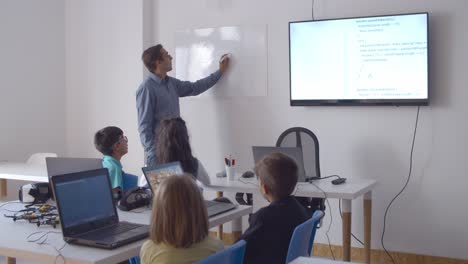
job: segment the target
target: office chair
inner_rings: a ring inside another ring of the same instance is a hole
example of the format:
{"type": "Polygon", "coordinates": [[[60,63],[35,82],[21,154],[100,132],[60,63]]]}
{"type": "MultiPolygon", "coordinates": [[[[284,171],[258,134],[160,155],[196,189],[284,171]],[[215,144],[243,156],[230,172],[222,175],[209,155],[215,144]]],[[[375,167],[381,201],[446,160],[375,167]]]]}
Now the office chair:
{"type": "Polygon", "coordinates": [[[240,240],[231,246],[208,257],[195,263],[196,264],[217,264],[221,263],[226,264],[241,264],[243,263],[243,259],[246,247],[246,241],[242,240],[240,240]]]}
{"type": "Polygon", "coordinates": [[[127,261],[131,264],[140,264],[140,257],[138,256],[133,256],[135,257],[132,257],[127,261]]]}
{"type": "Polygon", "coordinates": [[[286,259],[286,264],[301,256],[308,257],[310,256],[312,249],[316,231],[318,222],[320,221],[324,214],[323,211],[317,210],[310,219],[296,227],[291,238],[286,259]]]}
{"type": "MultiPolygon", "coordinates": [[[[316,135],[308,129],[303,127],[293,127],[284,131],[279,137],[276,143],[276,147],[297,147],[301,149],[303,154],[303,166],[307,177],[321,177],[320,171],[319,154],[319,144],[316,135]]],[[[296,197],[297,200],[306,207],[312,217],[313,212],[318,209],[324,211],[325,207],[324,199],[320,198],[316,198],[296,197]]]]}

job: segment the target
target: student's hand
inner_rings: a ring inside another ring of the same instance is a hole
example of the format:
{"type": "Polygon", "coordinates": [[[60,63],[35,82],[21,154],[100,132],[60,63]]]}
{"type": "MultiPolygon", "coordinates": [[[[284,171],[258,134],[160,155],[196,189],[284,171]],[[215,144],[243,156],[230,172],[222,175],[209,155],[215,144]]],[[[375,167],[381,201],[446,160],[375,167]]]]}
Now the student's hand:
{"type": "Polygon", "coordinates": [[[225,54],[223,54],[220,59],[219,64],[219,69],[221,73],[221,74],[225,74],[223,73],[227,70],[229,63],[229,54],[227,53],[225,54]]]}

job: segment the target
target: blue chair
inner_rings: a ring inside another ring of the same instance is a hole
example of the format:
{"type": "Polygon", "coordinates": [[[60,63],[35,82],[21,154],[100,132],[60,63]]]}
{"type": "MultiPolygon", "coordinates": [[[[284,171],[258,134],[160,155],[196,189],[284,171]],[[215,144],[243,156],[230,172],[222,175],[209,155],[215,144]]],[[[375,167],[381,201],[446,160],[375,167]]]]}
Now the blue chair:
{"type": "MultiPolygon", "coordinates": [[[[124,173],[122,175],[123,190],[124,192],[130,189],[138,186],[138,176],[130,174],[124,173]]],[[[129,263],[132,264],[140,264],[140,259],[138,256],[134,256],[129,259],[129,263]]]]}
{"type": "Polygon", "coordinates": [[[286,264],[301,256],[309,257],[312,250],[313,243],[315,236],[317,225],[324,214],[324,211],[316,210],[311,218],[303,223],[296,227],[291,238],[286,259],[286,264]]]}
{"type": "Polygon", "coordinates": [[[241,240],[231,246],[204,259],[200,261],[196,262],[196,264],[217,264],[221,263],[226,264],[241,264],[243,263],[243,259],[246,247],[246,241],[242,240],[241,240]]]}
{"type": "Polygon", "coordinates": [[[131,257],[129,260],[129,263],[132,264],[140,264],[140,257],[136,256],[135,257],[131,257]]]}
{"type": "Polygon", "coordinates": [[[126,173],[123,173],[122,176],[123,190],[124,192],[130,189],[138,186],[138,176],[126,173]]]}

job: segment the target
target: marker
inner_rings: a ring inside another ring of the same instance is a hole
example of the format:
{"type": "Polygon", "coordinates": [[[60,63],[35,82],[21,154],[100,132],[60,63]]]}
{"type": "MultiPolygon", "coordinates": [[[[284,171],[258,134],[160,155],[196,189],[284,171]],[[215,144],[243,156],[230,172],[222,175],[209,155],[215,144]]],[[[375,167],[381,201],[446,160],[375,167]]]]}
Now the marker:
{"type": "Polygon", "coordinates": [[[220,62],[221,64],[226,58],[230,58],[231,54],[230,56],[230,53],[226,53],[228,54],[225,54],[221,57],[220,62]]]}

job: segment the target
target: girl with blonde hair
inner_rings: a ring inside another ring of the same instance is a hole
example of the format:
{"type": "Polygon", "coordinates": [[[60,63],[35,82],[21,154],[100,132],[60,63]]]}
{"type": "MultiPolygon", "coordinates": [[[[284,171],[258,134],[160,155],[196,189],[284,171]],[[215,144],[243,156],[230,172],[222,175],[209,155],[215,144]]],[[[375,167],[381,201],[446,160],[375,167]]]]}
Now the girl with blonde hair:
{"type": "Polygon", "coordinates": [[[207,212],[202,195],[193,178],[189,173],[182,175],[174,175],[170,176],[161,182],[154,196],[151,221],[150,234],[150,239],[143,244],[140,254],[142,264],[148,264],[163,263],[179,264],[192,263],[202,259],[224,248],[223,243],[219,240],[208,236],[208,217],[207,212]]]}

